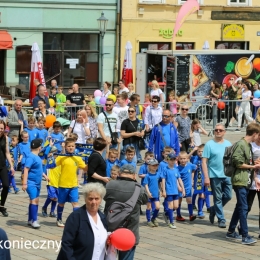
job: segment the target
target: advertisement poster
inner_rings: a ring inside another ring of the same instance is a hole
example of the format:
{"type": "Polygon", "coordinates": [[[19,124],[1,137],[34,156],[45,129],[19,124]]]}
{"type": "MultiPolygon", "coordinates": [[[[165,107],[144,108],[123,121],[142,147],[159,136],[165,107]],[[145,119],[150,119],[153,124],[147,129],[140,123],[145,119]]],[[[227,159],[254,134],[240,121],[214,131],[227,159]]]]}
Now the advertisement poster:
{"type": "Polygon", "coordinates": [[[172,90],[175,90],[175,57],[168,56],[167,59],[167,74],[166,72],[167,78],[166,80],[168,92],[172,90]]]}

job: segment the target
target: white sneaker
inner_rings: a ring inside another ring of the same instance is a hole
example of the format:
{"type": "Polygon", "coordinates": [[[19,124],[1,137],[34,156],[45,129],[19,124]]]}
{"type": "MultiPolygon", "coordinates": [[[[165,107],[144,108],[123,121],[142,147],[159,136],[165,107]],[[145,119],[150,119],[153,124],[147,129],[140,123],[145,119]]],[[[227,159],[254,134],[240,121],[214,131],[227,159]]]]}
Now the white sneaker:
{"type": "Polygon", "coordinates": [[[28,221],[27,225],[30,226],[32,225],[32,220],[28,221]]]}
{"type": "Polygon", "coordinates": [[[57,220],[56,224],[57,224],[58,227],[64,227],[65,226],[63,222],[61,221],[63,220],[57,220]]]}
{"type": "Polygon", "coordinates": [[[35,221],[33,222],[32,222],[31,226],[35,229],[37,229],[41,227],[39,223],[37,222],[39,221],[35,221]]]}

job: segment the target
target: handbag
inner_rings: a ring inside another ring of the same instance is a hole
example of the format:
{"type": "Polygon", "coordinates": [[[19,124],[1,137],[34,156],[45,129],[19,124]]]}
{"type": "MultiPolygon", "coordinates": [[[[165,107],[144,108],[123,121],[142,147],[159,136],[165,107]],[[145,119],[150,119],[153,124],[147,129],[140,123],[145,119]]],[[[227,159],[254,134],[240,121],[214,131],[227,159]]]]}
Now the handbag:
{"type": "Polygon", "coordinates": [[[108,119],[106,114],[105,113],[104,111],[103,113],[107,121],[111,137],[111,142],[114,146],[115,145],[119,142],[117,140],[118,138],[118,133],[116,132],[112,132],[112,130],[108,119]]]}
{"type": "MultiPolygon", "coordinates": [[[[139,137],[137,143],[139,150],[145,150],[146,148],[144,139],[141,137],[139,137]]],[[[135,130],[137,131],[137,130],[131,121],[129,119],[129,121],[135,130]]]]}

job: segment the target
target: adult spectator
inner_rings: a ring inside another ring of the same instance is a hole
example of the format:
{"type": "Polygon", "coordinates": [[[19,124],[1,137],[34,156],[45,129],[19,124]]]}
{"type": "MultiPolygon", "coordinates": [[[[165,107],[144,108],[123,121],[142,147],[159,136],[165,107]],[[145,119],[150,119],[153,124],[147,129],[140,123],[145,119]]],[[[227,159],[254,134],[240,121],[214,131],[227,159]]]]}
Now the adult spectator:
{"type": "Polygon", "coordinates": [[[58,87],[57,82],[54,78],[52,81],[51,79],[51,87],[55,87],[57,90],[58,87]]]}
{"type": "Polygon", "coordinates": [[[89,126],[90,134],[88,137],[90,138],[94,138],[94,140],[97,136],[98,132],[97,120],[97,116],[96,111],[94,107],[88,104],[85,107],[86,112],[88,117],[89,126]]]}
{"type": "Polygon", "coordinates": [[[1,245],[0,250],[0,259],[3,260],[11,260],[11,256],[10,251],[11,246],[6,233],[1,227],[0,230],[0,239],[2,247],[1,245]]]}
{"type": "Polygon", "coordinates": [[[213,197],[214,206],[210,207],[210,212],[209,219],[213,225],[215,216],[216,215],[218,219],[218,225],[221,229],[226,227],[226,221],[224,215],[223,208],[232,197],[232,190],[231,179],[225,176],[224,172],[223,163],[223,158],[225,151],[225,147],[231,146],[230,142],[224,139],[225,131],[224,125],[219,123],[215,125],[214,134],[214,139],[207,142],[205,145],[202,156],[202,167],[204,175],[204,182],[206,187],[211,186],[213,197]]]}
{"type": "Polygon", "coordinates": [[[106,97],[107,98],[111,93],[112,92],[108,89],[111,87],[111,83],[110,83],[106,81],[103,85],[102,97],[106,97]]]}
{"type": "Polygon", "coordinates": [[[83,194],[85,199],[86,204],[70,214],[66,221],[62,238],[61,249],[57,258],[57,260],[69,260],[73,259],[77,260],[90,259],[104,259],[106,250],[107,240],[107,228],[105,216],[99,211],[99,206],[106,192],[104,186],[98,183],[89,183],[84,186],[83,190],[83,194]]]}
{"type": "Polygon", "coordinates": [[[128,93],[129,91],[129,90],[125,85],[125,81],[121,79],[118,84],[119,84],[119,94],[122,94],[124,92],[128,93]]]}
{"type": "Polygon", "coordinates": [[[127,87],[129,91],[128,93],[128,97],[130,100],[130,98],[134,93],[135,95],[134,88],[134,84],[130,82],[127,87]]]}
{"type": "Polygon", "coordinates": [[[246,131],[246,136],[239,141],[238,141],[233,154],[232,155],[232,162],[236,169],[231,178],[232,182],[233,188],[236,194],[237,201],[230,223],[226,238],[231,239],[241,239],[240,235],[234,231],[240,221],[239,232],[242,236],[242,244],[248,245],[258,242],[248,235],[247,215],[248,213],[248,190],[251,186],[255,174],[255,170],[260,168],[260,164],[253,165],[252,160],[252,147],[250,143],[257,140],[260,132],[260,128],[258,124],[252,123],[247,126],[246,131]]]}
{"type": "Polygon", "coordinates": [[[47,96],[45,96],[46,87],[44,85],[40,84],[38,87],[38,94],[34,97],[33,102],[33,108],[34,110],[38,110],[39,109],[38,106],[38,101],[40,100],[44,100],[46,105],[46,108],[49,109],[50,107],[49,100],[47,96]]]}
{"type": "Polygon", "coordinates": [[[85,119],[83,116],[83,110],[79,110],[77,113],[77,118],[74,120],[72,120],[70,126],[68,130],[68,136],[72,133],[74,133],[78,135],[78,139],[77,139],[76,143],[81,144],[86,144],[86,137],[90,135],[89,125],[88,118],[85,119]]]}
{"type": "MultiPolygon", "coordinates": [[[[236,103],[237,97],[238,87],[235,86],[235,81],[234,77],[230,77],[229,82],[230,83],[230,87],[228,89],[228,96],[229,100],[233,100],[233,102],[229,102],[229,109],[227,117],[227,120],[225,125],[226,129],[229,125],[230,126],[232,127],[232,117],[234,121],[237,117],[236,112],[236,103]]],[[[239,83],[240,85],[240,82],[239,83]]]]}
{"type": "Polygon", "coordinates": [[[151,83],[151,89],[150,94],[152,98],[155,96],[159,96],[160,98],[161,103],[164,103],[164,95],[162,91],[159,86],[158,82],[155,80],[154,79],[151,83]]]}
{"type": "Polygon", "coordinates": [[[126,93],[122,93],[122,94],[117,95],[117,102],[118,106],[114,106],[113,111],[118,117],[117,127],[116,127],[118,132],[120,132],[122,122],[126,119],[128,118],[128,112],[127,99],[128,97],[126,93]]]}
{"type": "Polygon", "coordinates": [[[127,146],[133,146],[135,149],[136,154],[135,156],[138,164],[139,163],[143,163],[143,162],[138,144],[138,140],[144,136],[144,130],[142,130],[141,122],[137,119],[136,114],[136,107],[134,107],[130,106],[129,108],[128,106],[128,119],[126,119],[122,122],[120,134],[123,139],[123,150],[121,151],[122,159],[124,159],[124,157],[127,146]]]}
{"type": "MultiPolygon", "coordinates": [[[[117,202],[125,203],[129,199],[131,198],[135,190],[136,176],[135,168],[131,165],[124,165],[120,170],[120,177],[116,180],[111,180],[106,186],[106,194],[104,198],[106,202],[105,207],[105,215],[107,214],[108,210],[112,203],[117,202]]],[[[141,205],[145,205],[148,201],[148,197],[145,191],[144,187],[141,187],[140,195],[132,212],[129,217],[129,220],[126,228],[132,231],[136,237],[136,241],[135,246],[131,249],[127,251],[119,251],[119,260],[130,260],[134,259],[135,249],[139,242],[139,223],[140,211],[141,205]]]]}
{"type": "Polygon", "coordinates": [[[37,122],[40,117],[44,117],[44,119],[47,115],[51,114],[51,111],[47,109],[46,108],[46,104],[45,100],[41,99],[38,102],[38,110],[35,111],[33,115],[36,118],[37,122]]]}
{"type": "Polygon", "coordinates": [[[180,115],[177,116],[176,119],[174,123],[178,131],[179,136],[179,140],[181,149],[181,151],[185,151],[187,152],[192,139],[190,137],[191,133],[191,120],[188,114],[189,109],[187,105],[183,105],[181,108],[180,115]]]}
{"type": "MultiPolygon", "coordinates": [[[[79,93],[79,88],[78,84],[73,84],[72,87],[73,92],[67,96],[67,99],[66,104],[69,106],[82,106],[86,104],[84,95],[81,93],[79,93]]],[[[80,109],[79,107],[78,109],[80,109]]]]}
{"type": "Polygon", "coordinates": [[[8,214],[5,207],[5,203],[8,195],[9,185],[10,184],[8,171],[7,170],[6,162],[7,160],[10,166],[10,174],[12,175],[16,174],[13,167],[13,163],[10,155],[9,148],[8,136],[5,136],[4,132],[6,127],[5,121],[1,120],[0,121],[0,148],[1,146],[0,153],[0,180],[2,184],[1,198],[0,209],[0,213],[5,217],[9,216],[8,215],[8,214]]]}
{"type": "Polygon", "coordinates": [[[172,148],[177,156],[179,155],[180,149],[179,141],[178,136],[177,130],[173,123],[171,122],[173,117],[173,116],[170,110],[167,109],[163,111],[162,117],[162,121],[153,128],[150,136],[150,140],[148,150],[149,151],[154,153],[155,157],[159,162],[163,160],[162,153],[164,149],[164,147],[168,146],[172,148]]]}
{"type": "Polygon", "coordinates": [[[134,106],[136,109],[136,117],[140,120],[142,120],[142,115],[143,109],[141,105],[139,105],[140,101],[140,96],[139,94],[135,94],[135,93],[131,95],[130,100],[130,104],[129,102],[128,106],[134,106]]]}
{"type": "Polygon", "coordinates": [[[10,133],[9,136],[11,137],[14,135],[19,136],[21,124],[22,121],[24,126],[27,126],[28,122],[28,117],[26,112],[22,107],[23,105],[22,100],[18,99],[17,99],[14,104],[14,109],[10,110],[10,111],[8,114],[7,119],[8,125],[10,129],[10,133]],[[20,124],[19,122],[20,120],[20,124]]]}
{"type": "Polygon", "coordinates": [[[159,106],[160,98],[159,96],[153,96],[152,101],[152,105],[147,107],[145,113],[145,117],[144,121],[145,125],[145,128],[147,132],[150,132],[155,125],[159,124],[162,120],[162,107],[159,106]]]}

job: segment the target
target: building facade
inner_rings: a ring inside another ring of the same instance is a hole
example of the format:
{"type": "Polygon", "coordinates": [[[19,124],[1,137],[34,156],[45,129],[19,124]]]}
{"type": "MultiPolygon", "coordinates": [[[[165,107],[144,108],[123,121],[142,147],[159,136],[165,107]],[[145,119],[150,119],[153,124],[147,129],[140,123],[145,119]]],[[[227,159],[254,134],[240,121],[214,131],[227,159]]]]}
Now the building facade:
{"type": "Polygon", "coordinates": [[[21,1],[7,0],[9,1],[1,1],[1,13],[0,30],[5,30],[10,36],[12,41],[13,49],[9,50],[0,47],[0,84],[9,86],[11,85],[24,84],[29,87],[30,58],[31,53],[30,48],[33,43],[37,41],[42,56],[46,85],[50,85],[50,79],[55,78],[58,83],[66,88],[75,83],[79,84],[85,93],[91,92],[95,89],[100,88],[102,79],[101,70],[103,74],[103,79],[108,81],[113,82],[115,73],[115,55],[117,4],[117,0],[91,0],[85,1],[73,0],[41,0],[35,1],[31,0],[21,1]],[[97,20],[101,15],[102,11],[108,20],[107,29],[103,41],[103,52],[102,49],[102,41],[99,30],[99,25],[97,20]],[[101,68],[101,59],[103,59],[103,71],[101,68]]]}
{"type": "MultiPolygon", "coordinates": [[[[122,2],[121,55],[124,58],[124,47],[127,41],[131,41],[132,45],[133,61],[133,70],[135,74],[136,58],[136,53],[144,52],[147,50],[185,50],[189,49],[202,50],[203,48],[211,50],[216,49],[239,49],[259,51],[260,47],[260,29],[259,25],[260,15],[260,0],[197,0],[200,4],[200,10],[187,17],[177,35],[173,39],[173,32],[176,18],[181,7],[187,0],[131,0],[122,2]]],[[[120,63],[122,69],[123,63],[122,57],[120,63]]]]}

